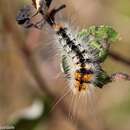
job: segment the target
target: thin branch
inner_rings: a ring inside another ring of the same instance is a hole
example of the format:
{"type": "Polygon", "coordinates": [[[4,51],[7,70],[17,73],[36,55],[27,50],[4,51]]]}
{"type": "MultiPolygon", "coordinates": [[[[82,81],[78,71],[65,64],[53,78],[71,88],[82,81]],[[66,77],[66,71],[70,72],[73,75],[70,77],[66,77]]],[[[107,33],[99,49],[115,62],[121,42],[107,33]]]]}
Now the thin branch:
{"type": "Polygon", "coordinates": [[[119,73],[115,73],[111,75],[111,81],[125,80],[126,80],[130,81],[130,75],[126,74],[127,73],[117,72],[119,73]]]}
{"type": "Polygon", "coordinates": [[[116,53],[111,51],[112,52],[109,52],[110,59],[111,58],[115,60],[128,66],[130,66],[130,60],[125,58],[119,54],[116,53]]]}

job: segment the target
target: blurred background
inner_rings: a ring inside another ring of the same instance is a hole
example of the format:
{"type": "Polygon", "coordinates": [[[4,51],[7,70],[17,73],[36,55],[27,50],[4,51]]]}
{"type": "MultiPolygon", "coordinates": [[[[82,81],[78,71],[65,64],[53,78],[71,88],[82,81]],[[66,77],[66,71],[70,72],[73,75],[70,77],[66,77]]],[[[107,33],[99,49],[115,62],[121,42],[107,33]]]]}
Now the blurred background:
{"type": "MultiPolygon", "coordinates": [[[[70,94],[63,98],[56,106],[54,105],[61,96],[62,98],[68,89],[67,83],[60,69],[60,63],[59,56],[57,53],[55,36],[48,26],[41,31],[33,28],[27,30],[16,24],[16,14],[21,7],[26,4],[31,4],[31,0],[0,0],[0,126],[14,126],[16,130],[130,130],[130,82],[122,81],[115,82],[107,85],[102,89],[96,89],[94,93],[90,97],[87,102],[85,98],[80,101],[77,99],[72,100],[72,95],[70,94]]],[[[93,25],[99,25],[104,24],[111,25],[120,35],[120,40],[112,45],[110,56],[103,65],[104,69],[110,74],[116,72],[124,72],[130,74],[130,0],[82,0],[78,1],[72,0],[54,0],[51,7],[56,7],[62,3],[67,5],[67,8],[60,12],[58,15],[57,21],[63,24],[67,22],[72,28],[79,29],[93,25]]]]}

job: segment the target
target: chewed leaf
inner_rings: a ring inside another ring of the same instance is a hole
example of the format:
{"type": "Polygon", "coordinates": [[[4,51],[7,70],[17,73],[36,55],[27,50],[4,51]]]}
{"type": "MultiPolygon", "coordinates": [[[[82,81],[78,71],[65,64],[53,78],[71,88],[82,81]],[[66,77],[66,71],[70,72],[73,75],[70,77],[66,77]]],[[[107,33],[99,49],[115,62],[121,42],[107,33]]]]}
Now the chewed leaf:
{"type": "Polygon", "coordinates": [[[102,26],[92,26],[87,29],[84,29],[79,32],[78,36],[81,37],[87,36],[90,35],[94,36],[96,39],[100,39],[101,40],[106,39],[111,42],[113,42],[117,40],[118,40],[119,36],[117,32],[110,26],[104,25],[100,25],[102,26]]]}
{"type": "Polygon", "coordinates": [[[119,39],[119,36],[117,32],[110,26],[104,25],[100,25],[102,26],[92,26],[87,29],[85,29],[81,30],[78,34],[78,38],[82,39],[83,41],[84,42],[89,45],[92,49],[96,49],[97,51],[97,55],[100,61],[102,62],[107,58],[110,45],[111,45],[111,43],[119,39]]]}
{"type": "Polygon", "coordinates": [[[117,40],[118,40],[118,34],[111,26],[107,26],[103,25],[99,27],[98,28],[96,32],[96,37],[104,39],[106,39],[111,42],[113,42],[117,40]]]}

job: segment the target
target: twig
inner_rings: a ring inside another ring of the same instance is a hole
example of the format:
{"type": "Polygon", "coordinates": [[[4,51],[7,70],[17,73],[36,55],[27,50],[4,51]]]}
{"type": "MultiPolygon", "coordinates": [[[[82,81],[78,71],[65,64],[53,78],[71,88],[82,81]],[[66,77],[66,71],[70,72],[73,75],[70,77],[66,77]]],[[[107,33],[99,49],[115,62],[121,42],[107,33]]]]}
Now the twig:
{"type": "Polygon", "coordinates": [[[111,81],[125,80],[126,80],[130,81],[130,75],[120,72],[116,73],[115,73],[111,75],[111,81]]]}
{"type": "Polygon", "coordinates": [[[127,59],[121,56],[119,56],[121,55],[114,52],[110,51],[112,52],[109,52],[110,58],[111,58],[126,65],[129,66],[130,66],[130,60],[127,59]]]}

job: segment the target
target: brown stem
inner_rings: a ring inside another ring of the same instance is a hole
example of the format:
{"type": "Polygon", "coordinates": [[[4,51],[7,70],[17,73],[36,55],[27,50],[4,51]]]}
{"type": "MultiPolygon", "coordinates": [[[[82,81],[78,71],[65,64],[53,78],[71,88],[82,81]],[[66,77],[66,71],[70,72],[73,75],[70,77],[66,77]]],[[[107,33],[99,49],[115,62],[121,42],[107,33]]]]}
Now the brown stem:
{"type": "Polygon", "coordinates": [[[125,80],[126,80],[130,81],[130,75],[126,74],[127,73],[117,72],[119,73],[115,73],[111,75],[111,81],[125,80]]]}
{"type": "Polygon", "coordinates": [[[110,58],[112,58],[112,59],[122,63],[128,66],[130,66],[130,60],[125,58],[121,56],[119,56],[121,55],[114,52],[110,51],[112,52],[109,52],[110,58]]]}

